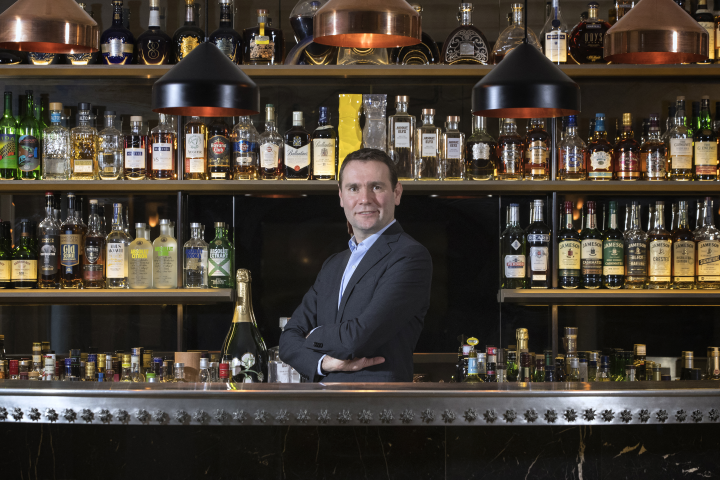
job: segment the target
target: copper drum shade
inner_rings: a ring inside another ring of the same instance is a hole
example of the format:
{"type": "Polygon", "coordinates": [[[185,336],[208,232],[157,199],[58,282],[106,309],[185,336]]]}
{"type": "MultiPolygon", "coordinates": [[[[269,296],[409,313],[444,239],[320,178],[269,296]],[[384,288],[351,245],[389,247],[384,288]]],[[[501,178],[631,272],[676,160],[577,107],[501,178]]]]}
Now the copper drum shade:
{"type": "Polygon", "coordinates": [[[0,15],[0,48],[15,50],[54,53],[90,53],[98,51],[99,41],[98,24],[73,0],[18,0],[0,15]]]}
{"type": "Polygon", "coordinates": [[[522,43],[510,51],[496,67],[472,88],[472,111],[474,115],[497,118],[548,118],[580,114],[580,87],[535,47],[527,43],[522,43]]]}
{"type": "Polygon", "coordinates": [[[331,0],[316,12],[313,22],[314,43],[340,47],[375,48],[389,48],[414,45],[421,42],[421,30],[420,15],[404,0],[331,0]]]}
{"type": "Polygon", "coordinates": [[[637,4],[606,32],[604,40],[604,59],[615,63],[640,64],[675,64],[700,62],[708,59],[708,32],[684,10],[672,0],[642,0],[637,4]]]}
{"type": "Polygon", "coordinates": [[[153,112],[175,115],[208,117],[239,116],[248,116],[258,114],[260,110],[260,95],[258,86],[215,45],[206,41],[198,46],[168,72],[152,85],[152,108],[153,112]]]}

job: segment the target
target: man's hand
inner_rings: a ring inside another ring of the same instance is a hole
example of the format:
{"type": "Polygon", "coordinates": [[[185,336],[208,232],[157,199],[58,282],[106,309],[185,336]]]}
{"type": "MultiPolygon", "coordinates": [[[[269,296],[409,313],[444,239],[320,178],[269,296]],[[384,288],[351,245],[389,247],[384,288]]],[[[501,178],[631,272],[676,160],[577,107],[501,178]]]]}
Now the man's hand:
{"type": "Polygon", "coordinates": [[[379,364],[384,363],[385,359],[381,357],[356,358],[351,360],[340,360],[329,356],[325,356],[322,362],[321,369],[326,372],[332,372],[343,371],[352,372],[357,371],[379,364]]]}

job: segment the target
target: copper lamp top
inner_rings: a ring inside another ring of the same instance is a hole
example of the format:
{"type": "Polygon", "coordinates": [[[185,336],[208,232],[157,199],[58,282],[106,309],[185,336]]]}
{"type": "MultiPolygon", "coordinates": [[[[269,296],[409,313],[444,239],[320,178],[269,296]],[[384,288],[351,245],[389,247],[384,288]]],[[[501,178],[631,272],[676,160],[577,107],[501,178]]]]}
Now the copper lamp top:
{"type": "Polygon", "coordinates": [[[0,48],[15,50],[54,53],[90,53],[98,51],[99,35],[97,23],[73,0],[19,0],[0,14],[0,48]]]}
{"type": "Polygon", "coordinates": [[[342,47],[373,48],[388,48],[415,45],[421,42],[421,23],[419,13],[404,0],[331,0],[316,12],[313,25],[314,41],[321,44],[342,47]]]}
{"type": "Polygon", "coordinates": [[[672,0],[644,0],[639,2],[614,25],[606,32],[604,40],[604,58],[614,63],[647,64],[672,64],[700,62],[708,59],[708,32],[684,10],[672,0]]]}

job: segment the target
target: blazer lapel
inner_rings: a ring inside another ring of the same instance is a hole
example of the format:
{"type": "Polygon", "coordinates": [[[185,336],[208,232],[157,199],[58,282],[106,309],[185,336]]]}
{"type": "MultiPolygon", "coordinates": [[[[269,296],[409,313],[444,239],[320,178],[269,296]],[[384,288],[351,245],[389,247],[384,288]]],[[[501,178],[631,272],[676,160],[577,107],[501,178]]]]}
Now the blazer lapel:
{"type": "Polygon", "coordinates": [[[331,291],[331,297],[328,303],[328,316],[323,316],[323,318],[333,318],[337,311],[338,300],[343,273],[349,261],[352,252],[348,249],[342,253],[341,258],[338,262],[338,267],[332,276],[331,279],[333,287],[331,291]]]}

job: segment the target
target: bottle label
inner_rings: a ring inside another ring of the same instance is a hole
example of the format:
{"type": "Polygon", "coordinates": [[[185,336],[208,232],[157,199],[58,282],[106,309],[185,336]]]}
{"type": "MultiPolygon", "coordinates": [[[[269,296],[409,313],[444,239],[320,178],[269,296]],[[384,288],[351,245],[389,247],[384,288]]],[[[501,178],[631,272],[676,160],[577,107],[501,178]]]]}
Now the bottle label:
{"type": "Polygon", "coordinates": [[[12,260],[0,260],[0,282],[7,282],[11,281],[11,266],[12,260]]]}
{"type": "Polygon", "coordinates": [[[525,264],[525,255],[505,255],[505,278],[524,278],[526,273],[525,264]]]}
{"type": "Polygon", "coordinates": [[[610,153],[603,151],[596,151],[592,152],[590,156],[591,166],[593,170],[607,170],[611,168],[612,164],[611,162],[612,160],[610,153]]]}
{"type": "Polygon", "coordinates": [[[567,63],[567,34],[561,32],[553,31],[545,34],[545,49],[546,55],[552,62],[567,63]]]}
{"type": "Polygon", "coordinates": [[[122,243],[107,243],[106,274],[108,279],[121,279],[126,277],[126,256],[125,245],[122,243]]]}
{"type": "Polygon", "coordinates": [[[280,147],[277,145],[270,143],[266,143],[260,146],[260,160],[262,168],[269,169],[278,168],[279,151],[280,147]]]}
{"type": "Polygon", "coordinates": [[[100,246],[96,245],[90,245],[86,244],[84,249],[85,257],[85,264],[90,265],[96,264],[100,256],[100,246]]]}
{"type": "Polygon", "coordinates": [[[693,280],[695,275],[695,244],[693,241],[681,240],[673,244],[673,273],[674,281],[693,280]]]}
{"type": "Polygon", "coordinates": [[[476,143],[472,145],[472,154],[473,160],[489,160],[491,153],[491,146],[486,143],[476,143]]]}
{"type": "Polygon", "coordinates": [[[207,265],[207,252],[201,248],[197,248],[187,247],[185,249],[186,265],[186,269],[193,270],[197,270],[203,265],[207,265]]]}
{"type": "Polygon", "coordinates": [[[250,40],[250,59],[253,61],[261,60],[266,61],[273,61],[275,42],[269,40],[269,37],[265,36],[257,36],[250,40]]]}
{"type": "Polygon", "coordinates": [[[576,277],[580,276],[581,260],[580,252],[581,248],[581,242],[573,239],[574,240],[564,240],[559,243],[559,261],[558,265],[559,269],[558,273],[560,277],[576,277]]]}
{"type": "Polygon", "coordinates": [[[313,139],[313,167],[314,175],[319,176],[335,176],[335,163],[336,139],[313,139]]]}
{"type": "Polygon", "coordinates": [[[502,166],[502,172],[514,174],[520,173],[521,159],[521,150],[519,145],[508,143],[501,146],[500,155],[500,159],[502,166]]]}
{"type": "Polygon", "coordinates": [[[14,259],[12,262],[12,280],[15,282],[20,282],[37,281],[37,260],[21,259],[14,259]]]}
{"type": "Polygon", "coordinates": [[[469,357],[468,360],[468,368],[467,372],[468,376],[471,375],[476,375],[478,374],[477,361],[477,357],[469,357]]]}
{"type": "Polygon", "coordinates": [[[438,143],[438,138],[437,134],[433,133],[423,133],[421,138],[422,142],[421,155],[423,157],[437,157],[438,143]]]}
{"type": "Polygon", "coordinates": [[[289,144],[285,145],[284,154],[285,164],[286,168],[293,170],[297,172],[309,166],[310,164],[310,144],[297,148],[289,144]]]}
{"type": "Polygon", "coordinates": [[[73,173],[93,173],[93,159],[74,159],[73,164],[73,173]]]}
{"type": "Polygon", "coordinates": [[[446,64],[453,64],[468,57],[472,57],[480,63],[486,64],[489,59],[489,51],[487,46],[481,35],[475,27],[467,26],[467,27],[456,31],[455,35],[447,40],[448,47],[445,50],[445,56],[444,60],[446,64]]]}
{"type": "Polygon", "coordinates": [[[670,150],[669,154],[671,158],[671,166],[673,170],[678,170],[680,169],[685,170],[692,169],[692,164],[693,142],[691,138],[671,138],[669,142],[670,146],[670,150]]]}
{"type": "Polygon", "coordinates": [[[708,46],[709,44],[708,53],[708,60],[715,60],[715,26],[714,22],[697,22],[708,32],[708,46]]]}
{"type": "Polygon", "coordinates": [[[216,167],[230,167],[230,159],[231,145],[229,139],[221,135],[210,137],[208,144],[208,165],[216,167]]]}
{"type": "MultiPolygon", "coordinates": [[[[530,270],[533,272],[547,272],[548,268],[548,247],[544,246],[530,246],[530,270]]],[[[545,278],[537,278],[537,275],[533,274],[533,280],[545,280],[545,278]]]]}
{"type": "Polygon", "coordinates": [[[209,276],[216,277],[230,277],[230,272],[231,268],[229,250],[225,248],[213,248],[209,250],[209,276]]]}
{"type": "Polygon", "coordinates": [[[141,148],[125,148],[125,168],[130,169],[146,169],[146,164],[145,149],[141,148]]]}
{"type": "Polygon", "coordinates": [[[647,276],[647,246],[644,242],[630,241],[626,246],[627,255],[626,268],[626,276],[634,276],[643,277],[647,276]]]}
{"type": "Polygon", "coordinates": [[[543,167],[547,165],[548,157],[548,148],[546,142],[542,141],[532,141],[528,146],[526,153],[526,158],[531,165],[532,166],[541,166],[543,167]]]}
{"type": "Polygon", "coordinates": [[[16,138],[16,134],[0,134],[0,168],[11,169],[17,168],[18,164],[16,138]]]}
{"type": "Polygon", "coordinates": [[[614,275],[624,275],[624,243],[622,239],[612,239],[603,241],[603,276],[614,275]]]}
{"type": "Polygon", "coordinates": [[[395,148],[410,148],[410,122],[395,122],[394,125],[394,132],[395,148]]]}
{"type": "Polygon", "coordinates": [[[574,149],[570,150],[564,149],[560,149],[560,158],[566,172],[578,173],[582,173],[585,169],[584,154],[581,149],[574,149]]]}
{"type": "Polygon", "coordinates": [[[38,152],[39,146],[39,141],[35,136],[23,135],[19,137],[18,148],[18,166],[21,171],[29,172],[34,170],[39,167],[40,160],[38,152]]]}
{"type": "Polygon", "coordinates": [[[179,60],[184,58],[195,48],[199,45],[200,41],[197,37],[191,36],[186,36],[180,40],[180,42],[177,54],[179,60]]]}
{"type": "Polygon", "coordinates": [[[221,52],[225,54],[231,61],[235,61],[234,49],[235,50],[232,38],[225,37],[223,38],[216,38],[214,41],[215,44],[221,52]]]}
{"type": "Polygon", "coordinates": [[[643,161],[648,177],[655,178],[661,178],[665,176],[667,172],[667,158],[662,149],[658,149],[645,154],[643,161]]]}
{"type": "MultiPolygon", "coordinates": [[[[67,267],[71,267],[79,264],[80,246],[82,235],[76,234],[60,234],[61,260],[61,265],[67,267]]],[[[71,272],[72,268],[67,270],[71,272]]]]}
{"type": "Polygon", "coordinates": [[[205,134],[189,133],[186,136],[185,151],[186,157],[205,157],[205,134]]]}
{"type": "Polygon", "coordinates": [[[700,240],[697,245],[698,265],[697,267],[698,281],[715,281],[720,280],[720,241],[716,240],[700,240]]]}
{"type": "Polygon", "coordinates": [[[462,143],[461,138],[446,138],[446,144],[445,159],[463,159],[462,148],[462,143]]]}
{"type": "Polygon", "coordinates": [[[629,151],[619,151],[618,154],[618,164],[619,172],[623,172],[625,178],[630,177],[635,177],[639,176],[639,158],[637,152],[629,151]]]}
{"type": "Polygon", "coordinates": [[[60,241],[59,235],[42,235],[39,240],[39,247],[40,267],[41,275],[50,276],[57,274],[58,270],[58,252],[60,241]]]}
{"type": "Polygon", "coordinates": [[[671,264],[672,244],[671,240],[654,240],[650,242],[649,251],[649,272],[650,281],[669,281],[671,276],[671,264]]]}
{"type": "Polygon", "coordinates": [[[154,143],[152,147],[152,156],[153,170],[173,170],[173,165],[172,144],[168,143],[154,143]]]}
{"type": "Polygon", "coordinates": [[[695,173],[698,175],[716,175],[718,162],[717,157],[717,142],[695,142],[695,173]]]}
{"type": "Polygon", "coordinates": [[[101,50],[102,54],[106,54],[110,57],[123,57],[125,53],[129,54],[133,54],[133,44],[127,43],[123,43],[123,40],[118,38],[110,38],[108,42],[101,45],[101,50]]]}
{"type": "Polygon", "coordinates": [[[235,166],[242,167],[246,167],[255,166],[255,159],[254,144],[246,140],[242,140],[237,142],[234,142],[233,147],[235,166]]]}
{"type": "Polygon", "coordinates": [[[581,265],[582,275],[602,275],[602,240],[598,239],[586,239],[581,241],[581,265]]]}

